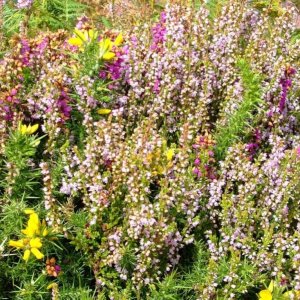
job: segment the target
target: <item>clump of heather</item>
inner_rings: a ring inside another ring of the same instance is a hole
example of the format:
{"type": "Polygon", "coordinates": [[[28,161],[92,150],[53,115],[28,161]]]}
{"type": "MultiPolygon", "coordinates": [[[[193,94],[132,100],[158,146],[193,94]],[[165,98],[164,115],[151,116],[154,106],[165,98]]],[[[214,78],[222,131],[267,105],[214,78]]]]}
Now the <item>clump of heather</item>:
{"type": "MultiPolygon", "coordinates": [[[[37,262],[33,265],[41,274],[40,288],[48,282],[54,300],[65,292],[65,287],[78,268],[101,299],[158,299],[156,294],[197,299],[256,299],[264,294],[279,297],[300,294],[299,186],[300,158],[299,103],[299,40],[292,38],[295,32],[293,23],[294,11],[278,7],[266,8],[229,0],[215,7],[202,3],[197,9],[188,5],[167,5],[154,23],[147,22],[124,34],[112,30],[104,31],[85,16],[80,18],[72,33],[63,30],[43,33],[34,38],[19,36],[12,41],[14,49],[6,52],[0,62],[0,129],[1,177],[6,183],[0,185],[1,203],[5,212],[19,201],[24,206],[37,206],[43,215],[44,225],[54,234],[45,245],[45,263],[37,262]],[[172,272],[178,268],[186,274],[177,283],[172,272]],[[67,267],[74,251],[79,261],[67,267]]],[[[18,231],[10,229],[6,239],[18,236],[18,231]]],[[[40,232],[27,233],[29,239],[40,238],[40,232]]],[[[21,249],[34,248],[24,240],[21,249]]],[[[9,258],[9,264],[16,258],[9,258]]]]}

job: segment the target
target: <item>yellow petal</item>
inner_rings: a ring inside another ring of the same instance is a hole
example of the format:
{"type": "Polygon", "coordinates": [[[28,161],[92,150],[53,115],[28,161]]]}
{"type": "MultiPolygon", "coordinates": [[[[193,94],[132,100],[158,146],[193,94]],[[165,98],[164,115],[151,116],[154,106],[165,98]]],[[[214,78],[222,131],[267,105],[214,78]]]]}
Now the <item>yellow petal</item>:
{"type": "Polygon", "coordinates": [[[26,229],[20,231],[22,232],[22,233],[28,237],[33,237],[35,234],[36,230],[33,228],[26,227],[26,229]]]}
{"type": "Polygon", "coordinates": [[[110,114],[111,112],[111,110],[110,109],[100,108],[102,109],[98,109],[97,112],[98,114],[103,115],[110,114]]]}
{"type": "Polygon", "coordinates": [[[24,243],[22,239],[17,241],[11,240],[9,242],[9,246],[17,248],[22,248],[24,247],[24,243]]]}
{"type": "Polygon", "coordinates": [[[29,126],[28,130],[28,134],[32,134],[38,130],[39,124],[36,124],[32,126],[29,126]]]}
{"type": "Polygon", "coordinates": [[[32,209],[25,209],[24,212],[25,214],[29,214],[29,215],[34,213],[36,212],[32,209]]]}
{"type": "Polygon", "coordinates": [[[34,213],[30,214],[28,222],[28,226],[30,227],[31,226],[39,226],[40,224],[39,218],[37,213],[34,213]]]}
{"type": "Polygon", "coordinates": [[[85,41],[87,36],[88,36],[86,30],[83,30],[75,29],[74,32],[81,41],[85,41]]]}
{"type": "Polygon", "coordinates": [[[38,215],[35,213],[31,213],[28,222],[28,224],[25,230],[22,231],[23,233],[29,237],[33,237],[35,234],[39,234],[40,232],[40,223],[38,215]]]}
{"type": "Polygon", "coordinates": [[[113,44],[111,40],[109,39],[105,39],[104,43],[105,49],[111,50],[113,46],[113,44]]]}
{"type": "Polygon", "coordinates": [[[261,292],[260,290],[259,296],[259,300],[272,300],[272,293],[268,290],[262,290],[261,292]]]}
{"type": "Polygon", "coordinates": [[[21,125],[20,130],[21,134],[26,134],[27,132],[27,126],[25,125],[21,125]]]}
{"type": "Polygon", "coordinates": [[[168,149],[166,152],[166,156],[168,161],[171,161],[174,155],[174,149],[168,149]]]}
{"type": "Polygon", "coordinates": [[[102,39],[99,43],[100,51],[105,52],[111,50],[113,45],[110,39],[102,39]]]}
{"type": "Polygon", "coordinates": [[[47,236],[48,234],[48,230],[45,228],[42,233],[43,236],[47,236]]]}
{"type": "Polygon", "coordinates": [[[103,55],[103,59],[106,60],[110,60],[114,58],[115,57],[115,53],[111,52],[107,52],[103,55]]]}
{"type": "Polygon", "coordinates": [[[122,33],[119,33],[119,34],[115,40],[114,43],[115,46],[120,46],[123,42],[123,38],[122,33]]]}
{"type": "Polygon", "coordinates": [[[70,45],[77,46],[82,46],[83,42],[83,40],[79,38],[75,37],[73,37],[69,39],[68,42],[70,45]]]}
{"type": "Polygon", "coordinates": [[[42,246],[42,244],[40,238],[34,238],[30,240],[30,247],[33,248],[41,248],[42,246]]]}
{"type": "Polygon", "coordinates": [[[41,259],[45,256],[36,248],[32,248],[31,251],[37,259],[41,259]]]}
{"type": "Polygon", "coordinates": [[[28,250],[25,250],[23,257],[23,259],[27,262],[29,260],[30,254],[30,250],[26,249],[28,250]]]}

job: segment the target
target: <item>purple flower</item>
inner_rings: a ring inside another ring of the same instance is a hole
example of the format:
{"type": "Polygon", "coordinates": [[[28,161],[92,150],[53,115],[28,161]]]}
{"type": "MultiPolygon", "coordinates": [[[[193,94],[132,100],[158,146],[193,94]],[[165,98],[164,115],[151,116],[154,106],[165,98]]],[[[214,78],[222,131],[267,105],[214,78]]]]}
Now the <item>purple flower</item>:
{"type": "Polygon", "coordinates": [[[279,109],[280,113],[282,113],[285,107],[287,96],[288,91],[292,85],[292,83],[291,76],[295,74],[296,73],[295,69],[291,68],[288,68],[285,72],[284,77],[280,80],[280,84],[282,89],[281,96],[279,104],[279,109]]]}
{"type": "Polygon", "coordinates": [[[62,268],[58,265],[54,265],[56,266],[54,267],[57,274],[58,275],[60,273],[61,269],[62,268]]]}
{"type": "Polygon", "coordinates": [[[108,65],[108,71],[112,80],[116,80],[120,79],[122,71],[122,64],[123,60],[122,57],[117,57],[119,58],[112,63],[108,65]]]}
{"type": "Polygon", "coordinates": [[[72,110],[71,106],[68,105],[68,102],[71,100],[65,91],[62,91],[60,96],[57,101],[57,107],[58,107],[60,111],[66,119],[70,118],[70,114],[72,110]]]}
{"type": "Polygon", "coordinates": [[[152,29],[152,44],[150,48],[151,50],[159,52],[162,50],[162,46],[164,43],[166,39],[166,33],[167,31],[165,26],[166,18],[166,14],[163,12],[161,15],[160,20],[152,29]]]}
{"type": "Polygon", "coordinates": [[[4,117],[6,121],[12,121],[14,115],[13,112],[9,106],[2,106],[2,110],[4,111],[5,115],[5,117],[4,117]]]}
{"type": "Polygon", "coordinates": [[[157,79],[154,84],[154,85],[153,89],[154,93],[158,94],[160,90],[159,86],[160,88],[160,80],[157,79]]]}
{"type": "Polygon", "coordinates": [[[256,151],[259,147],[257,143],[250,143],[246,145],[246,150],[250,153],[251,157],[255,154],[256,151]]]}
{"type": "Polygon", "coordinates": [[[21,48],[20,53],[22,57],[22,61],[23,65],[28,66],[29,64],[29,60],[30,46],[27,40],[26,39],[22,39],[21,42],[21,48]]]}
{"type": "Polygon", "coordinates": [[[199,166],[201,162],[202,161],[198,158],[196,158],[194,162],[194,163],[195,166],[199,166]]]}
{"type": "Polygon", "coordinates": [[[88,18],[85,16],[83,16],[79,18],[77,23],[76,26],[77,29],[83,29],[83,28],[88,21],[88,18]]]}
{"type": "Polygon", "coordinates": [[[202,175],[201,171],[197,168],[194,168],[193,173],[194,174],[198,177],[198,178],[202,176],[202,175]]]}
{"type": "Polygon", "coordinates": [[[49,40],[47,37],[43,39],[37,46],[37,53],[39,54],[43,54],[48,45],[49,40]]]}

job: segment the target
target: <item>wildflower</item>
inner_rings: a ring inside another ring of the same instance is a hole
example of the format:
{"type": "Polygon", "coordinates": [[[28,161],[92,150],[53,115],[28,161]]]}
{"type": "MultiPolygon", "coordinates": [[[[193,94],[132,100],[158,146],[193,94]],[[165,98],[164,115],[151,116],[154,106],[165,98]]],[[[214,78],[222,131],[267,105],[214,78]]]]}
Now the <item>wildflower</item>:
{"type": "Polygon", "coordinates": [[[259,300],[271,300],[273,299],[272,294],[274,286],[274,284],[273,279],[270,283],[268,288],[259,292],[259,300]]]}
{"type": "Polygon", "coordinates": [[[200,158],[196,158],[194,162],[194,163],[195,166],[199,166],[201,162],[201,159],[200,158]]]}
{"type": "Polygon", "coordinates": [[[166,151],[166,156],[168,161],[171,161],[174,155],[174,149],[171,148],[166,151]]]}
{"type": "Polygon", "coordinates": [[[92,29],[88,30],[83,30],[75,29],[74,32],[76,36],[69,39],[68,42],[70,45],[79,47],[79,50],[82,51],[84,50],[84,45],[89,42],[93,41],[97,38],[97,34],[98,35],[96,31],[92,29]]]}
{"type": "Polygon", "coordinates": [[[98,114],[102,115],[106,115],[111,113],[111,110],[110,109],[100,108],[102,109],[98,109],[97,112],[98,114]]]}
{"type": "Polygon", "coordinates": [[[265,289],[267,290],[262,290],[259,294],[259,300],[272,300],[272,294],[269,290],[265,289]]]}
{"type": "Polygon", "coordinates": [[[39,250],[42,246],[41,239],[37,237],[38,238],[25,238],[17,241],[11,240],[9,242],[9,246],[14,247],[18,249],[24,249],[23,259],[27,262],[29,260],[31,252],[37,259],[41,259],[45,256],[39,250]]]}
{"type": "Polygon", "coordinates": [[[119,33],[119,34],[113,43],[114,46],[119,47],[123,42],[124,41],[122,33],[119,33]]]}
{"type": "Polygon", "coordinates": [[[57,277],[59,274],[61,270],[61,268],[60,266],[56,264],[56,260],[53,256],[52,258],[46,260],[46,270],[48,275],[50,276],[57,277]]]}
{"type": "Polygon", "coordinates": [[[41,232],[41,227],[44,227],[42,232],[42,236],[47,236],[48,232],[43,222],[42,226],[37,214],[31,209],[25,209],[24,213],[29,215],[29,218],[26,229],[20,231],[25,235],[25,238],[16,241],[12,240],[9,241],[9,246],[24,250],[23,258],[26,262],[29,260],[31,252],[37,259],[41,259],[45,256],[39,250],[42,246],[41,238],[39,237],[41,232]]]}
{"type": "Polygon", "coordinates": [[[16,4],[16,7],[19,9],[28,9],[32,6],[33,0],[18,0],[16,4]]]}
{"type": "Polygon", "coordinates": [[[109,60],[113,59],[116,55],[115,53],[111,51],[113,47],[119,47],[123,42],[123,37],[121,33],[120,33],[114,41],[112,41],[108,38],[107,38],[100,40],[99,45],[99,58],[105,60],[109,60]]]}
{"type": "Polygon", "coordinates": [[[113,46],[113,42],[110,39],[106,38],[107,39],[102,39],[99,43],[99,58],[105,60],[110,60],[114,58],[115,57],[115,53],[111,51],[113,46]]]}
{"type": "MultiPolygon", "coordinates": [[[[40,232],[40,222],[38,216],[35,212],[30,213],[30,214],[28,222],[26,229],[20,231],[28,237],[32,237],[39,234],[40,232]]],[[[28,210],[27,211],[28,213],[28,210]]]]}
{"type": "Polygon", "coordinates": [[[32,125],[34,126],[28,125],[28,126],[24,124],[20,124],[19,127],[19,132],[24,135],[29,135],[34,133],[38,130],[39,126],[38,124],[32,125]]]}

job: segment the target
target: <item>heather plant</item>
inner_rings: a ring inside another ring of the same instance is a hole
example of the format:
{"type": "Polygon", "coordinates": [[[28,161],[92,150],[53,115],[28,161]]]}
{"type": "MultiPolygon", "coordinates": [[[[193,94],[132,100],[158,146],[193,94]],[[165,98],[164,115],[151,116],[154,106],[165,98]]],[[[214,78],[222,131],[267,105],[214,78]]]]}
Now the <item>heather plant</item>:
{"type": "Polygon", "coordinates": [[[199,1],[190,5],[169,4],[153,19],[124,32],[103,27],[103,19],[92,19],[85,15],[78,17],[84,7],[70,0],[65,1],[5,1],[3,25],[7,45],[0,62],[0,202],[0,263],[4,271],[1,275],[0,295],[12,299],[288,299],[297,299],[300,290],[299,239],[299,175],[300,170],[299,105],[299,41],[294,24],[295,10],[283,7],[280,2],[199,1]]]}

